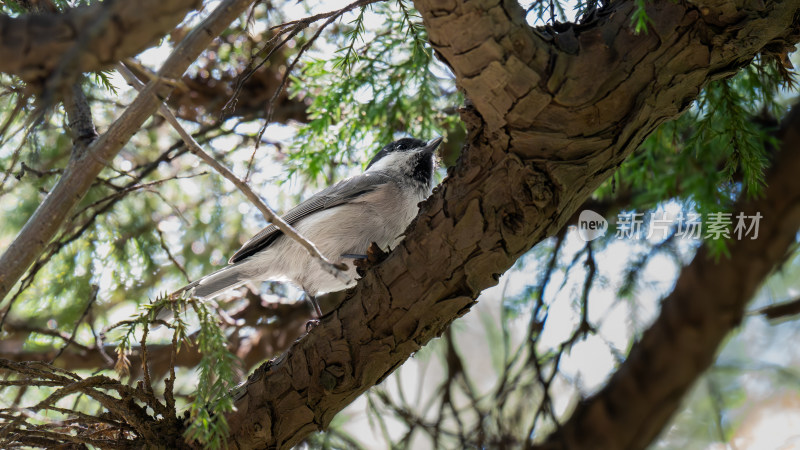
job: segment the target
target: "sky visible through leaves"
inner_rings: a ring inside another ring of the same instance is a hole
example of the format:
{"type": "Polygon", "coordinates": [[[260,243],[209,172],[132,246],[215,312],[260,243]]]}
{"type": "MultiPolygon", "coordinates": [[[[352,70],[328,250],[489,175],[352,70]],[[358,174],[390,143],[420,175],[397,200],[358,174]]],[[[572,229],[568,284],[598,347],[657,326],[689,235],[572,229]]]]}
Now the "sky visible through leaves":
{"type": "MultiPolygon", "coordinates": [[[[583,397],[602,387],[659,310],[659,300],[671,291],[681,266],[691,260],[700,240],[674,238],[668,233],[640,239],[616,239],[616,213],[605,236],[588,246],[575,228],[534,248],[481,297],[473,311],[454,323],[450,333],[422,349],[389,378],[338,415],[331,427],[368,449],[407,439],[412,448],[431,444],[425,432],[408,437],[407,407],[421,418],[435,421],[443,386],[449,386],[457,414],[469,424],[481,423],[476,411],[487,411],[514,426],[513,411],[523,411],[519,420],[530,420],[536,412],[508,401],[503,410],[493,404],[502,377],[517,373],[519,385],[509,398],[545,400],[519,355],[534,350],[546,370],[557,371],[550,386],[551,415],[538,421],[536,432],[544,434],[583,397]],[[447,351],[456,351],[465,364],[465,379],[448,380],[447,351]],[[540,314],[543,326],[532,349],[526,348],[531,314],[540,314]],[[542,276],[551,260],[554,268],[543,289],[542,276]],[[573,340],[585,320],[593,330],[573,340]],[[539,298],[545,306],[531,313],[539,298]],[[598,272],[590,274],[592,259],[598,272]]],[[[332,182],[361,171],[381,144],[402,136],[460,138],[457,109],[463,101],[447,68],[434,57],[410,2],[390,2],[349,12],[301,58],[286,91],[309,106],[307,123],[268,124],[258,150],[253,143],[263,122],[227,118],[219,135],[204,144],[275,209],[282,212],[332,182]]],[[[36,319],[38,310],[54,311],[41,327],[68,330],[82,312],[93,284],[98,285],[103,326],[140,314],[142,299],[156,299],[225,264],[232,251],[264,225],[263,217],[232,186],[187,154],[161,167],[154,173],[168,181],[130,196],[91,227],[86,237],[68,242],[36,278],[51,283],[33,283],[21,296],[14,313],[36,319]],[[183,266],[185,274],[173,267],[172,258],[183,266]]],[[[607,200],[629,190],[632,199],[619,214],[641,212],[648,227],[653,213],[667,213],[672,219],[692,211],[707,219],[709,213],[726,212],[737,195],[759,195],[769,134],[752,117],[763,114],[780,118],[798,93],[779,83],[780,76],[768,61],[757,61],[732,78],[710,84],[688,113],[658,129],[594,197],[607,200]]],[[[735,442],[738,449],[775,448],[790,441],[800,445],[800,425],[800,347],[784,345],[800,339],[797,323],[771,324],[756,314],[745,319],[741,331],[729,339],[716,364],[699,383],[681,412],[653,448],[719,449],[722,441],[735,442]]],[[[9,178],[0,189],[0,248],[6,248],[55,177],[43,173],[9,178]]],[[[68,147],[68,138],[57,131],[64,114],[60,109],[24,144],[22,131],[6,139],[0,149],[4,169],[20,147],[27,165],[57,170],[58,148],[68,147]]],[[[111,72],[97,77],[91,105],[98,128],[104,131],[119,111],[113,103],[129,104],[135,94],[118,74],[111,72]]],[[[167,127],[148,126],[114,162],[120,177],[174,144],[176,137],[167,127]]],[[[770,278],[752,304],[751,309],[800,296],[800,256],[795,251],[781,271],[770,278]]],[[[179,369],[177,378],[184,392],[202,382],[201,401],[212,402],[229,388],[212,369],[216,361],[207,357],[198,370],[179,369]]],[[[556,3],[552,9],[538,2],[522,5],[532,26],[575,18],[575,10],[589,4],[556,3]]],[[[290,2],[280,7],[281,22],[343,7],[347,2],[290,2]]],[[[215,309],[198,306],[184,318],[183,333],[212,328],[215,309]]],[[[137,57],[141,63],[156,70],[174,44],[169,40],[137,57]]],[[[141,337],[141,328],[118,329],[106,337],[125,351],[141,337]]],[[[212,355],[224,345],[225,335],[205,332],[197,343],[212,355]]],[[[27,350],[58,346],[60,340],[34,332],[25,343],[27,350]]],[[[247,376],[233,357],[218,365],[230,379],[247,376]]],[[[274,285],[269,298],[301,298],[298,289],[274,285]]],[[[267,20],[256,20],[247,28],[253,39],[267,31],[267,20]]],[[[185,395],[178,403],[200,416],[199,403],[185,395]]],[[[165,328],[151,333],[153,343],[168,342],[172,335],[165,328]]],[[[725,240],[706,241],[720,258],[725,258],[725,240]]],[[[92,329],[80,326],[75,341],[91,342],[92,329]]],[[[637,15],[632,26],[646,33],[647,16],[637,15]]],[[[214,425],[211,416],[200,417],[207,428],[192,430],[202,436],[214,425]]],[[[292,49],[300,48],[314,33],[303,33],[292,49]]],[[[311,443],[322,445],[336,437],[314,436],[311,443]]],[[[186,122],[188,131],[198,132],[203,125],[186,122]]],[[[449,415],[444,425],[457,429],[456,421],[449,415]]]]}

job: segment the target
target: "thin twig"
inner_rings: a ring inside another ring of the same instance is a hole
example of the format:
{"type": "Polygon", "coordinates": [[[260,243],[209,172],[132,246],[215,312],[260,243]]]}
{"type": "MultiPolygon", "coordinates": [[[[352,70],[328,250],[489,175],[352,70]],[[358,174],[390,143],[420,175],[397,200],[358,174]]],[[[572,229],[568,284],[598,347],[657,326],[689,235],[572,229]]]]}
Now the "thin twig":
{"type": "Polygon", "coordinates": [[[170,90],[163,80],[179,78],[200,53],[251,4],[251,0],[224,0],[178,44],[159,70],[158,79],[150,83],[113,124],[85,151],[85,157],[79,161],[71,160],[59,181],[28,221],[11,244],[0,257],[0,300],[4,299],[60,229],[71,211],[85,195],[98,175],[118,153],[122,147],[140,128],[144,121],[154,113],[160,103],[158,99],[167,95],[170,90]]]}
{"type": "MultiPolygon", "coordinates": [[[[278,230],[304,247],[320,264],[330,274],[343,281],[347,280],[345,273],[346,267],[340,264],[337,265],[324,256],[314,244],[300,234],[264,203],[258,195],[253,192],[251,188],[215,159],[203,150],[190,134],[185,130],[174,115],[164,103],[159,106],[159,112],[179,134],[191,152],[195,154],[215,170],[231,182],[259,209],[266,220],[276,226],[278,230]]],[[[144,86],[124,64],[118,64],[117,68],[122,76],[137,90],[141,90],[144,86]]]]}
{"type": "MultiPolygon", "coordinates": [[[[335,18],[359,6],[363,6],[383,0],[358,0],[338,10],[322,13],[292,21],[287,22],[271,27],[270,31],[278,29],[279,31],[273,37],[268,40],[259,52],[260,54],[267,49],[283,35],[289,33],[281,42],[273,46],[264,58],[255,66],[251,68],[252,59],[238,79],[234,91],[230,98],[223,107],[223,112],[228,111],[235,106],[236,100],[245,82],[261,67],[268,61],[275,52],[300,32],[316,21],[333,17],[335,18]]],[[[286,70],[287,75],[292,71],[286,70]]]]}
{"type": "Polygon", "coordinates": [[[77,332],[77,330],[80,324],[87,315],[95,301],[96,301],[99,290],[99,286],[93,284],[91,287],[91,291],[89,300],[80,318],[76,322],[72,332],[69,338],[63,347],[62,346],[58,352],[50,362],[52,365],[55,361],[73,341],[77,332]]]}
{"type": "Polygon", "coordinates": [[[22,150],[25,145],[29,140],[30,135],[33,130],[33,126],[27,128],[19,144],[13,152],[7,169],[5,170],[3,178],[0,182],[0,194],[3,194],[12,188],[6,189],[4,188],[5,184],[12,175],[13,173],[13,168],[15,167],[21,156],[22,150]]]}
{"type": "MultiPolygon", "coordinates": [[[[4,343],[8,343],[12,338],[16,338],[13,334],[28,334],[35,333],[59,339],[65,343],[69,342],[72,336],[64,332],[56,329],[42,328],[33,324],[28,321],[23,322],[10,322],[6,324],[4,330],[6,334],[4,336],[4,343]]],[[[82,352],[89,351],[92,349],[85,345],[73,341],[71,345],[79,349],[82,352]]]]}
{"type": "Polygon", "coordinates": [[[176,378],[176,374],[175,370],[178,344],[178,329],[173,330],[172,342],[170,348],[169,377],[163,382],[165,383],[164,394],[167,409],[174,417],[175,413],[175,407],[174,386],[176,378]]]}
{"type": "Polygon", "coordinates": [[[20,131],[21,127],[9,136],[6,132],[17,117],[18,114],[23,110],[27,103],[30,96],[30,94],[20,93],[22,92],[16,92],[17,98],[14,108],[8,115],[2,125],[0,125],[0,147],[15,134],[20,131]]]}
{"type": "Polygon", "coordinates": [[[328,26],[342,15],[358,6],[363,7],[374,2],[376,0],[359,0],[331,14],[330,16],[308,41],[302,47],[285,71],[280,84],[268,102],[267,111],[264,123],[259,132],[255,141],[255,149],[257,150],[264,133],[272,118],[274,111],[274,103],[283,91],[290,76],[299,60],[303,55],[315,42],[324,30],[328,26]]]}
{"type": "Polygon", "coordinates": [[[358,7],[365,7],[379,0],[358,0],[336,11],[331,12],[324,15],[319,15],[313,20],[318,20],[327,16],[327,20],[303,46],[285,71],[280,84],[270,99],[268,103],[266,116],[255,141],[254,155],[259,147],[262,137],[272,119],[274,111],[274,104],[280,95],[284,90],[287,82],[296,65],[305,52],[310,48],[328,26],[344,14],[358,7]]]}
{"type": "Polygon", "coordinates": [[[188,282],[191,282],[191,279],[185,269],[176,259],[173,255],[168,246],[164,238],[163,232],[156,226],[155,229],[158,234],[160,242],[161,247],[165,252],[170,261],[179,269],[188,282]]]}
{"type": "Polygon", "coordinates": [[[147,340],[150,328],[148,326],[144,326],[141,341],[141,366],[143,377],[143,384],[145,395],[147,395],[149,404],[153,409],[155,414],[160,414],[166,416],[167,412],[165,406],[160,403],[156,397],[152,385],[152,380],[150,374],[150,369],[148,361],[149,357],[147,347],[147,340]]]}
{"type": "MultiPolygon", "coordinates": [[[[299,26],[294,28],[289,35],[271,49],[261,62],[254,67],[250,68],[250,62],[238,79],[232,95],[225,104],[222,109],[222,115],[226,114],[234,109],[240,92],[245,82],[261,67],[262,67],[271,56],[287,42],[303,29],[309,25],[307,24],[301,27],[299,26]]],[[[281,32],[268,41],[265,45],[264,49],[268,48],[271,43],[277,41],[281,34],[281,32]]]]}
{"type": "Polygon", "coordinates": [[[168,181],[193,178],[199,176],[205,175],[207,172],[200,172],[200,173],[183,176],[174,176],[167,178],[161,179],[146,183],[138,184],[131,184],[121,188],[116,192],[108,196],[102,198],[84,207],[80,210],[73,214],[71,220],[74,221],[83,213],[92,208],[109,201],[121,198],[132,192],[139,190],[149,190],[154,187],[164,183],[168,181]]]}

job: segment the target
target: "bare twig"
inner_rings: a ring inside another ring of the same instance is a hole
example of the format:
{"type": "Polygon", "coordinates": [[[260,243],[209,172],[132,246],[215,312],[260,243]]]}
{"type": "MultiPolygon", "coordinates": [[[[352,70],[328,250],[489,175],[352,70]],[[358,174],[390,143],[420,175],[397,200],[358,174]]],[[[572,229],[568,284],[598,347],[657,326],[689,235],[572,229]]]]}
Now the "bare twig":
{"type": "Polygon", "coordinates": [[[174,266],[178,268],[183,275],[187,282],[187,283],[191,282],[191,279],[183,266],[179,263],[170,250],[164,238],[163,232],[157,227],[155,227],[156,232],[158,233],[160,244],[162,248],[165,252],[167,256],[174,266]]]}
{"type": "Polygon", "coordinates": [[[99,290],[99,285],[92,285],[90,297],[84,310],[80,318],[76,322],[72,332],[69,338],[64,346],[62,346],[58,352],[53,358],[50,363],[52,364],[64,351],[73,341],[76,334],[78,328],[80,324],[87,315],[95,301],[96,301],[99,290]]]}
{"type": "Polygon", "coordinates": [[[17,92],[16,94],[17,98],[13,110],[8,115],[2,125],[0,125],[0,147],[23,127],[19,128],[9,136],[6,132],[17,117],[19,113],[23,110],[27,103],[29,98],[29,94],[21,93],[17,92]]]}
{"type": "MultiPolygon", "coordinates": [[[[324,256],[314,244],[300,234],[268,206],[263,201],[249,186],[201,148],[191,135],[186,131],[166,105],[162,103],[159,108],[159,112],[183,139],[189,150],[200,158],[215,170],[235,185],[259,210],[267,221],[273,224],[283,233],[306,249],[320,264],[330,274],[341,280],[346,281],[346,276],[343,271],[346,267],[334,263],[324,256]]],[[[116,67],[122,75],[135,89],[140,90],[145,87],[124,64],[120,64],[116,67]]]]}
{"type": "MultiPolygon", "coordinates": [[[[228,111],[235,106],[236,100],[245,82],[261,67],[269,60],[274,53],[295,36],[314,22],[324,19],[333,18],[334,20],[345,13],[357,7],[367,5],[381,0],[358,0],[338,10],[322,13],[296,20],[287,22],[271,27],[270,31],[275,30],[279,30],[264,46],[259,53],[263,53],[266,49],[270,49],[266,56],[256,65],[251,68],[252,60],[241,74],[230,98],[223,107],[223,111],[228,111]],[[283,34],[289,34],[281,42],[271,47],[283,34]]],[[[292,72],[287,69],[286,74],[292,72]]],[[[328,25],[326,23],[322,28],[328,25]]]]}
{"type": "MultiPolygon", "coordinates": [[[[23,129],[26,129],[24,135],[15,149],[12,154],[10,162],[8,163],[8,167],[4,172],[3,180],[0,180],[0,194],[7,192],[11,188],[5,188],[5,184],[12,175],[14,166],[15,167],[21,156],[22,150],[25,144],[28,140],[33,129],[33,127],[26,124],[17,129],[17,132],[23,129]]],[[[1,141],[0,145],[2,145],[1,141]]]]}
{"type": "Polygon", "coordinates": [[[220,33],[250,5],[251,0],[225,0],[178,45],[159,71],[158,78],[150,82],[144,90],[102,136],[89,146],[82,157],[70,161],[63,175],[0,259],[0,300],[4,298],[58,231],[69,214],[90,188],[97,176],[129,140],[132,135],[140,129],[142,123],[154,113],[160,104],[159,98],[166,96],[171,89],[164,81],[179,78],[195,58],[209,45],[213,38],[220,33]]]}
{"type": "MultiPolygon", "coordinates": [[[[344,14],[358,7],[365,7],[379,0],[358,0],[336,11],[315,16],[314,20],[318,20],[327,16],[327,20],[303,46],[294,58],[285,71],[280,84],[268,102],[266,116],[263,124],[258,133],[255,143],[254,156],[260,145],[261,140],[268,126],[272,119],[274,111],[274,105],[276,101],[285,88],[287,82],[299,60],[320,36],[324,29],[344,14]]],[[[312,22],[300,22],[298,27],[304,23],[306,24],[303,28],[312,22]]],[[[250,164],[248,164],[248,175],[249,177],[250,164]]]]}
{"type": "Polygon", "coordinates": [[[169,375],[165,380],[164,396],[167,410],[174,416],[175,412],[175,405],[174,386],[176,378],[176,371],[175,373],[177,351],[178,347],[178,331],[177,329],[173,331],[172,341],[170,346],[169,375]]]}
{"type": "Polygon", "coordinates": [[[141,367],[143,379],[142,383],[144,392],[148,399],[148,403],[153,410],[155,414],[159,414],[166,417],[170,413],[162,403],[158,401],[153,390],[148,359],[149,358],[147,344],[147,340],[149,331],[149,327],[145,326],[143,329],[143,334],[140,342],[141,344],[141,367]]]}
{"type": "MultiPolygon", "coordinates": [[[[357,7],[371,4],[382,0],[358,0],[338,10],[318,14],[271,27],[270,31],[277,29],[280,30],[270,40],[266,42],[260,53],[264,51],[272,45],[283,35],[289,33],[286,37],[277,44],[274,45],[263,59],[255,66],[250,68],[252,61],[242,73],[239,78],[230,99],[226,103],[223,108],[223,112],[228,111],[235,106],[236,100],[245,82],[262,66],[269,60],[274,53],[295,36],[314,22],[324,19],[335,19],[347,12],[357,7]]],[[[321,28],[323,29],[333,20],[330,20],[321,28]]],[[[290,74],[292,70],[287,70],[285,77],[290,74]]],[[[316,39],[315,36],[310,42],[316,39]]],[[[285,79],[281,84],[285,84],[285,79]]],[[[281,86],[278,91],[282,90],[281,86]]]]}
{"type": "Polygon", "coordinates": [[[72,218],[73,222],[75,220],[83,213],[106,202],[119,199],[134,191],[141,190],[151,191],[155,187],[160,185],[168,181],[184,179],[188,179],[204,175],[207,173],[205,172],[198,173],[184,176],[174,176],[167,178],[161,179],[146,183],[138,184],[133,183],[119,189],[111,195],[102,198],[86,206],[74,214],[72,218]]]}
{"type": "Polygon", "coordinates": [[[268,102],[267,113],[262,126],[255,141],[256,150],[257,149],[265,131],[273,116],[275,102],[284,89],[288,80],[296,65],[305,52],[310,48],[319,37],[325,28],[344,14],[357,7],[364,7],[378,0],[358,0],[339,10],[329,13],[329,17],[308,41],[303,46],[297,54],[286,70],[280,84],[273,95],[268,102]]]}

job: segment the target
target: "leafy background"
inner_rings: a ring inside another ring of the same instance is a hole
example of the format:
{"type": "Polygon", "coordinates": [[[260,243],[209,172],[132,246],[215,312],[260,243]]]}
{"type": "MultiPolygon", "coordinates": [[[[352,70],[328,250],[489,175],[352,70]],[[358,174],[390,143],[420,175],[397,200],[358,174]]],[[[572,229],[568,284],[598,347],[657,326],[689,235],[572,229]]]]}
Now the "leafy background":
{"type": "MultiPolygon", "coordinates": [[[[778,124],[798,93],[784,63],[763,55],[731,78],[709,83],[687,113],[661,126],[593,197],[611,223],[608,235],[588,245],[570,228],[531,250],[497,285],[481,296],[479,305],[438,340],[419,351],[412,360],[338,416],[329,431],[308,438],[312,447],[442,447],[514,445],[519,436],[545,437],[582,397],[600,388],[657,313],[659,299],[669,293],[681,266],[689,262],[699,245],[710,245],[719,259],[726,257],[725,239],[683,240],[673,230],[647,239],[617,240],[614,228],[620,213],[687,215],[728,211],[736,197],[760,195],[778,124]]],[[[127,358],[141,352],[144,337],[153,350],[159,345],[197,348],[202,356],[192,364],[152,375],[157,393],[173,389],[176,407],[193,419],[186,435],[218,447],[227,428],[212,412],[231,408],[229,392],[256,364],[279,353],[278,346],[268,347],[258,361],[246,358],[248,345],[263,345],[270,317],[242,324],[225,316],[253,304],[242,292],[211,303],[169,304],[178,311],[167,327],[148,329],[153,303],[162,305],[166,294],[226,263],[228,256],[265,223],[254,207],[230,184],[185,150],[175,132],[159,117],[151,118],[103,173],[60,234],[2,306],[7,352],[50,360],[69,368],[81,352],[107,348],[104,366],[77,370],[82,374],[103,373],[134,385],[143,376],[127,358]]],[[[191,68],[187,77],[210,88],[226,87],[215,106],[183,96],[174,108],[198,141],[280,212],[323,187],[361,170],[380,146],[402,136],[445,137],[440,175],[457,159],[465,133],[457,112],[464,101],[448,68],[434,56],[412,3],[388,1],[358,6],[323,28],[322,21],[299,31],[275,52],[276,25],[347,5],[328,2],[276,5],[261,3],[223,35],[191,68]],[[254,92],[263,96],[260,109],[243,106],[254,92]],[[265,82],[262,92],[247,86],[247,79],[265,82]]],[[[759,307],[795,298],[800,291],[797,251],[761,289],[748,316],[654,448],[773,448],[800,443],[800,376],[800,349],[785,343],[800,339],[797,322],[771,323],[755,311],[759,307]]],[[[18,78],[0,74],[0,248],[6,248],[59,177],[72,149],[62,105],[41,105],[18,78]]],[[[104,130],[136,95],[115,71],[88,74],[83,81],[98,130],[104,130]]],[[[572,4],[556,2],[523,4],[532,27],[568,20],[590,20],[597,2],[572,4]]],[[[142,71],[156,70],[178,39],[210,9],[209,4],[156,46],[135,58],[142,71]]],[[[45,388],[4,387],[2,409],[38,403],[53,390],[45,388]]],[[[261,299],[302,305],[297,289],[266,282],[261,299]]],[[[77,394],[61,400],[59,406],[95,414],[103,408],[77,394]]],[[[644,34],[648,24],[643,1],[630,26],[644,34]]],[[[0,3],[0,12],[13,16],[27,12],[21,1],[0,3]]],[[[42,423],[64,419],[65,413],[51,408],[35,419],[42,423]]],[[[53,2],[61,11],[76,6],[63,0],[53,2]]]]}

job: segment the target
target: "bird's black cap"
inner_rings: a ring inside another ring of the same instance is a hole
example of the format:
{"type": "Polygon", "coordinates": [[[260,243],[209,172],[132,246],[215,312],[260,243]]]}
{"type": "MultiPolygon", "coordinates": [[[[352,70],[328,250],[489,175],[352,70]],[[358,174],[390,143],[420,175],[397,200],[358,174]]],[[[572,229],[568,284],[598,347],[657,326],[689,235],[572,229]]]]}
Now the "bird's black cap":
{"type": "Polygon", "coordinates": [[[381,159],[394,152],[400,152],[412,150],[417,150],[423,148],[427,148],[431,150],[431,154],[438,146],[442,140],[441,136],[428,142],[414,138],[403,138],[395,141],[383,147],[368,164],[367,169],[381,159]]]}

